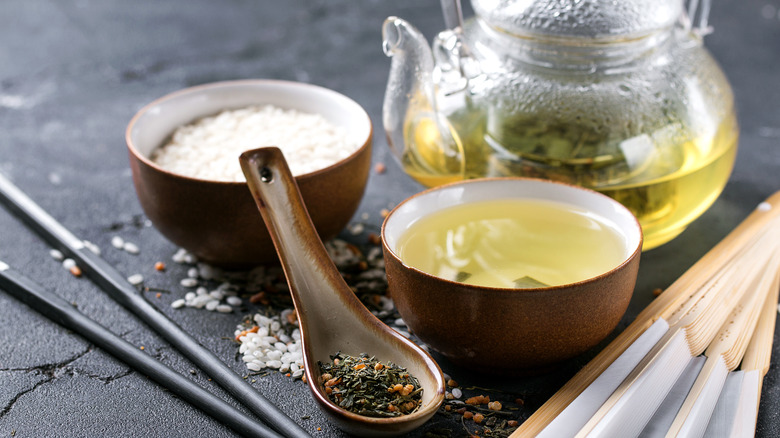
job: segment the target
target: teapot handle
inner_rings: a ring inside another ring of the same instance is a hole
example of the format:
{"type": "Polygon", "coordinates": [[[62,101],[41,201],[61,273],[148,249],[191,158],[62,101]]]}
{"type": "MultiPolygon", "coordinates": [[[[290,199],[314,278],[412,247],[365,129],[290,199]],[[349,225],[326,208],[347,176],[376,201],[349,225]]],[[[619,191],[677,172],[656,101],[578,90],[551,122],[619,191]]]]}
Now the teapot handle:
{"type": "MultiPolygon", "coordinates": [[[[708,23],[708,17],[711,10],[711,0],[689,0],[686,10],[684,11],[681,19],[684,29],[696,35],[701,38],[713,32],[713,28],[708,23]],[[699,8],[701,2],[701,10],[699,8]]],[[[446,0],[442,0],[443,4],[446,0]]]]}
{"type": "Polygon", "coordinates": [[[462,6],[460,0],[440,0],[446,28],[451,30],[462,29],[463,21],[462,6]]]}

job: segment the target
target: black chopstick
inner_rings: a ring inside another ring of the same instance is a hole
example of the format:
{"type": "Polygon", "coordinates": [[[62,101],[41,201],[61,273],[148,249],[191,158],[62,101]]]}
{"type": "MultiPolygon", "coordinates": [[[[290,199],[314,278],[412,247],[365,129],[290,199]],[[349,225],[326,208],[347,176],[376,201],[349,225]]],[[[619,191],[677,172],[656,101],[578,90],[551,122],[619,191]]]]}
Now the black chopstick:
{"type": "Polygon", "coordinates": [[[193,405],[240,434],[249,437],[282,437],[278,433],[261,423],[254,420],[165,365],[151,357],[126,341],[81,313],[57,295],[43,288],[0,261],[0,287],[38,312],[64,327],[74,331],[137,371],[142,373],[193,405]]]}
{"type": "Polygon", "coordinates": [[[75,260],[88,276],[114,300],[132,312],[206,373],[218,384],[279,433],[289,437],[310,437],[308,433],[264,397],[241,377],[228,368],[218,357],[199,343],[176,324],[159,311],[142,296],[137,291],[117,270],[92,251],[85,247],[84,243],[58,222],[20,190],[0,174],[0,202],[49,243],[75,260]]]}

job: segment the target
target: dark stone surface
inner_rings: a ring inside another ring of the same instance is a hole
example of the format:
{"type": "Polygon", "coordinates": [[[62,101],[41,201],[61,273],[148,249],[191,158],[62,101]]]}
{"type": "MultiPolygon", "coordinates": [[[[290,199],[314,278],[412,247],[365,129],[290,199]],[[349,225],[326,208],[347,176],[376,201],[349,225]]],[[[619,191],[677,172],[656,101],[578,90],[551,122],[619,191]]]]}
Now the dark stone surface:
{"type": "MultiPolygon", "coordinates": [[[[170,263],[167,273],[154,272],[155,261],[169,261],[176,248],[146,224],[133,191],[123,138],[126,123],[142,105],[164,94],[199,83],[242,78],[270,78],[310,82],[342,92],[365,106],[375,124],[375,161],[389,164],[387,174],[373,174],[359,214],[367,213],[369,224],[380,225],[380,210],[420,190],[390,158],[381,126],[381,105],[389,63],[381,51],[380,24],[388,14],[408,18],[430,38],[444,26],[437,1],[292,1],[6,0],[0,3],[0,170],[75,234],[101,246],[106,259],[125,274],[142,273],[150,285],[173,290],[159,298],[147,295],[163,311],[242,374],[234,343],[222,338],[231,335],[240,315],[171,309],[169,303],[185,293],[177,283],[187,268],[170,263]],[[138,257],[112,249],[109,242],[115,234],[141,246],[138,257]]],[[[79,338],[0,291],[0,436],[231,436],[229,430],[79,338]]],[[[652,298],[652,289],[667,286],[744,218],[757,203],[780,188],[780,56],[780,21],[777,3],[763,0],[715,1],[710,21],[716,30],[705,41],[733,84],[742,128],[739,156],[731,180],[717,203],[674,242],[643,254],[636,294],[620,328],[625,327],[652,298]]],[[[8,213],[0,212],[0,258],[74,304],[83,312],[186,375],[193,366],[87,280],[73,278],[48,256],[48,247],[8,213]]],[[[441,359],[441,367],[464,385],[497,388],[520,395],[527,401],[516,417],[525,419],[596,352],[566,363],[552,373],[533,378],[495,379],[460,370],[441,359]]],[[[317,410],[304,384],[275,373],[258,379],[252,384],[315,436],[342,436],[317,410]]],[[[780,370],[774,364],[766,377],[758,423],[758,437],[780,436],[780,370]]],[[[417,435],[444,427],[463,435],[461,425],[439,415],[417,435]]],[[[200,371],[191,378],[228,400],[200,371]]]]}

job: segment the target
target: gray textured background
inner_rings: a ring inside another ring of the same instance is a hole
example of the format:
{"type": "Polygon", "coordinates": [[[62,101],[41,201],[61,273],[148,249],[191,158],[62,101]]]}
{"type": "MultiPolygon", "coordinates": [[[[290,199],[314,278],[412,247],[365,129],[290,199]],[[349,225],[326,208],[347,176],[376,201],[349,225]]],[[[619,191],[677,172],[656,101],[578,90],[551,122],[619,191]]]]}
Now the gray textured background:
{"type": "MultiPolygon", "coordinates": [[[[170,309],[169,303],[185,293],[177,284],[186,269],[169,261],[176,248],[153,229],[142,225],[144,217],[133,191],[123,138],[126,124],[139,107],[160,96],[195,84],[241,78],[271,78],[309,82],[340,91],[364,105],[375,124],[374,161],[389,164],[386,175],[373,174],[359,213],[369,213],[369,224],[380,225],[379,210],[418,191],[422,188],[407,178],[389,156],[381,124],[381,104],[389,63],[381,51],[380,23],[388,14],[407,18],[430,38],[444,26],[437,1],[301,1],[5,0],[0,3],[0,170],[74,233],[103,247],[105,258],[125,274],[143,273],[150,285],[174,290],[153,302],[240,373],[245,369],[235,358],[236,346],[222,337],[231,335],[241,315],[170,309]],[[141,246],[138,257],[110,249],[110,238],[117,234],[141,246]],[[164,275],[153,271],[154,262],[166,261],[170,268],[164,275]]],[[[0,436],[230,436],[230,431],[76,336],[55,325],[0,290],[0,436]]],[[[652,289],[668,285],[741,221],[757,203],[780,188],[780,21],[777,0],[715,1],[710,20],[716,31],[705,40],[734,86],[742,131],[738,158],[732,178],[717,203],[674,242],[644,254],[634,299],[620,330],[652,299],[652,289]]],[[[8,213],[0,211],[0,258],[77,305],[78,309],[176,369],[186,373],[193,366],[85,279],[76,280],[49,258],[47,246],[8,213]]],[[[526,405],[516,416],[526,418],[596,352],[589,353],[542,377],[519,379],[494,379],[459,370],[443,360],[439,364],[463,384],[498,388],[524,396],[526,405]]],[[[319,413],[303,384],[273,373],[253,384],[315,436],[341,436],[319,413]]],[[[758,436],[780,436],[780,372],[774,364],[766,377],[758,423],[758,436]]],[[[459,424],[440,416],[415,435],[441,428],[453,429],[455,436],[465,433],[459,424]]],[[[200,372],[191,379],[225,396],[200,372]]]]}

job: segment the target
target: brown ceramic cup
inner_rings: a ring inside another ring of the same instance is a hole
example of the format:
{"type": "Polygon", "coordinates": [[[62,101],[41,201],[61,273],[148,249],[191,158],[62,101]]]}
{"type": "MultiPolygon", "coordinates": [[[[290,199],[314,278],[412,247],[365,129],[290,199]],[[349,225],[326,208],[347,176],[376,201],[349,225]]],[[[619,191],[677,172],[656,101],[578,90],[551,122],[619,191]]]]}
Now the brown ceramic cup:
{"type": "Polygon", "coordinates": [[[617,201],[596,192],[556,182],[518,178],[497,178],[467,181],[430,189],[403,201],[386,217],[382,229],[382,239],[390,294],[400,314],[413,333],[429,346],[456,364],[484,373],[517,374],[535,373],[589,350],[610,334],[625,313],[634,290],[642,245],[641,227],[635,217],[617,201]],[[405,264],[398,256],[397,247],[400,238],[413,223],[423,217],[451,206],[494,199],[537,199],[575,205],[595,214],[612,224],[624,241],[624,258],[616,267],[597,276],[575,283],[558,286],[528,289],[507,289],[471,285],[440,278],[405,264]]]}
{"type": "Polygon", "coordinates": [[[202,180],[168,172],[150,160],[153,150],[161,146],[178,127],[224,110],[267,104],[308,113],[318,113],[337,126],[342,126],[361,145],[357,151],[334,165],[295,178],[315,227],[323,239],[331,238],[344,228],[356,210],[362,198],[370,169],[372,129],[370,118],[359,104],[337,92],[309,84],[269,80],[244,80],[213,83],[185,89],[165,96],[145,106],[131,120],[125,132],[134,184],[142,208],[157,229],[172,242],[197,256],[200,260],[226,267],[244,267],[258,264],[275,263],[278,259],[271,240],[246,183],[202,180]]]}

